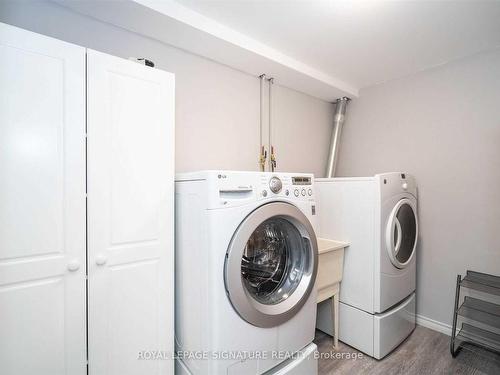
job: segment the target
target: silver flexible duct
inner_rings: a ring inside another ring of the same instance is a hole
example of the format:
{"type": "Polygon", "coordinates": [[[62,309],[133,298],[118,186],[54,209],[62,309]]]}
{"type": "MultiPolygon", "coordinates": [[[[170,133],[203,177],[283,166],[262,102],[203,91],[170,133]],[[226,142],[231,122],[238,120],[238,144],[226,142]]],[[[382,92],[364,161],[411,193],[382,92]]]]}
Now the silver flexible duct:
{"type": "Polygon", "coordinates": [[[340,146],[340,141],[342,129],[343,125],[345,121],[345,116],[347,105],[347,103],[351,100],[347,97],[344,97],[337,99],[336,104],[334,115],[333,127],[330,146],[329,156],[327,161],[326,176],[328,178],[334,177],[337,164],[338,154],[338,150],[340,146]]]}

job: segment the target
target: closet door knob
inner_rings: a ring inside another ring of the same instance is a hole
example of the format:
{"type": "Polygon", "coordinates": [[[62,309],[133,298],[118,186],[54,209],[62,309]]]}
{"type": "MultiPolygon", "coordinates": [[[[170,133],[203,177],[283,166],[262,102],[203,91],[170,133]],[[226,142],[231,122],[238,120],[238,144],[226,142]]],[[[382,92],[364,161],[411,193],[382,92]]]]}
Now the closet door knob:
{"type": "Polygon", "coordinates": [[[77,260],[71,260],[67,265],[67,269],[72,272],[77,271],[80,267],[80,262],[77,260]]]}
{"type": "Polygon", "coordinates": [[[107,258],[106,256],[101,254],[96,257],[95,261],[97,265],[101,266],[105,264],[106,264],[107,260],[107,258]]]}

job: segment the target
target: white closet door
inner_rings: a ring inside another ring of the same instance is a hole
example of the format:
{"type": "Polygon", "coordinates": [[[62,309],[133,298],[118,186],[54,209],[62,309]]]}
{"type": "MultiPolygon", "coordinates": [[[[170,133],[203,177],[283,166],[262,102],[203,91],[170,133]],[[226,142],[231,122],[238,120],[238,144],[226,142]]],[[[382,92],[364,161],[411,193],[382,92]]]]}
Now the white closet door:
{"type": "Polygon", "coordinates": [[[88,300],[89,350],[89,371],[91,375],[160,374],[173,374],[173,360],[141,360],[141,351],[164,351],[166,355],[172,355],[174,338],[173,302],[174,244],[173,240],[174,156],[174,75],[88,49],[87,58],[88,174],[88,256],[89,279],[88,300]]]}
{"type": "Polygon", "coordinates": [[[0,374],[27,375],[86,374],[85,267],[85,49],[43,36],[0,23],[0,374]]]}

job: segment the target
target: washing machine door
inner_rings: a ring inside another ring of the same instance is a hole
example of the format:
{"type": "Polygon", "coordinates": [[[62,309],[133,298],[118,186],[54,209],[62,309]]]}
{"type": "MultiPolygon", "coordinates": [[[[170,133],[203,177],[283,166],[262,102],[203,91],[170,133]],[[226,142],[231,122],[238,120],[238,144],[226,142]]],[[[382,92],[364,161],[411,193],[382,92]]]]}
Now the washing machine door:
{"type": "Polygon", "coordinates": [[[294,316],[307,300],[313,288],[317,271],[317,240],[313,229],[307,217],[296,207],[290,204],[281,202],[273,202],[259,207],[247,216],[235,232],[226,254],[224,275],[227,294],[233,307],[244,320],[257,327],[272,327],[282,324],[294,316]]]}
{"type": "Polygon", "coordinates": [[[418,223],[416,211],[416,207],[415,202],[407,198],[403,198],[397,203],[389,216],[386,232],[386,247],[390,260],[395,267],[402,269],[408,265],[415,255],[418,236],[418,223]]]}

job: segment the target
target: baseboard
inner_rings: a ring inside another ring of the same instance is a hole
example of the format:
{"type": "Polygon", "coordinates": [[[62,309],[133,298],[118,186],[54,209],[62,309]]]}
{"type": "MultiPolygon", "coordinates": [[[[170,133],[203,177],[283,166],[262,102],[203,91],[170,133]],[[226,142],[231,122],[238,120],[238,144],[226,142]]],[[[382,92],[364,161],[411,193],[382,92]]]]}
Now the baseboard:
{"type": "Polygon", "coordinates": [[[429,318],[418,314],[416,316],[416,324],[436,331],[445,334],[449,336],[451,336],[451,325],[446,324],[429,318]]]}

